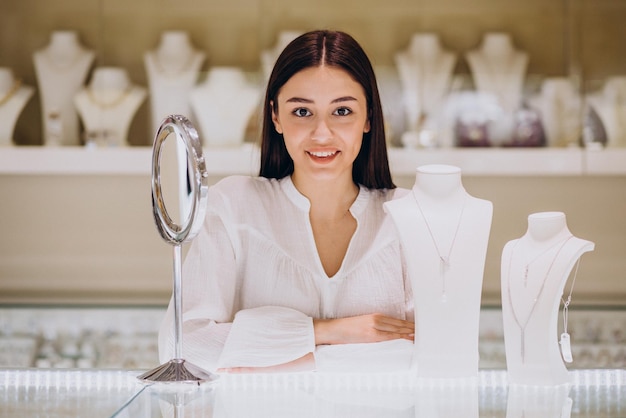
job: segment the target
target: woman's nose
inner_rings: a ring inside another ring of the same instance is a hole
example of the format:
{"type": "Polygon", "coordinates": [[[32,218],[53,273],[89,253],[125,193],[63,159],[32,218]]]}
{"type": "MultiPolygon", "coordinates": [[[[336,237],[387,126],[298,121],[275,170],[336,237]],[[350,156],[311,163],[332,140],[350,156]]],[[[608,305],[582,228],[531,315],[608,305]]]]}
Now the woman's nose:
{"type": "Polygon", "coordinates": [[[316,123],[314,129],[312,133],[312,140],[323,141],[332,138],[332,132],[329,126],[328,121],[324,118],[319,118],[316,123]]]}

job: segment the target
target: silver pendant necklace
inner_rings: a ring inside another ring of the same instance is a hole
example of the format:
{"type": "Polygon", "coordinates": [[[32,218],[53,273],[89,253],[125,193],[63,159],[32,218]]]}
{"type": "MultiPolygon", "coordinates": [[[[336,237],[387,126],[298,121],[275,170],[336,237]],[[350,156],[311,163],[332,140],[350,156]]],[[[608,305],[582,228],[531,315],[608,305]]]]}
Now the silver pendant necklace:
{"type": "Polygon", "coordinates": [[[559,242],[558,242],[553,245],[536,256],[530,261],[525,263],[524,265],[523,274],[523,282],[524,288],[527,288],[528,283],[528,279],[529,269],[531,265],[532,264],[540,258],[561,244],[563,243],[559,242]]]}
{"type": "Polygon", "coordinates": [[[429,223],[419,203],[414,191],[412,191],[412,194],[417,206],[426,226],[439,258],[439,270],[442,288],[441,301],[445,302],[447,301],[446,286],[446,280],[445,280],[447,271],[451,266],[450,258],[455,245],[459,229],[463,218],[463,214],[466,206],[467,196],[464,196],[463,204],[460,213],[459,217],[453,237],[450,247],[446,255],[443,255],[436,240],[429,223]]]}
{"type": "MultiPolygon", "coordinates": [[[[525,363],[525,330],[534,312],[538,302],[541,297],[551,271],[562,249],[565,245],[574,235],[570,235],[562,241],[544,276],[537,294],[533,299],[533,302],[529,313],[525,320],[521,322],[516,313],[511,294],[511,267],[514,253],[521,239],[517,240],[511,252],[508,269],[508,300],[513,318],[520,331],[520,345],[521,347],[520,352],[522,363],[525,363]]],[[[555,247],[553,245],[549,250],[555,247]]]]}

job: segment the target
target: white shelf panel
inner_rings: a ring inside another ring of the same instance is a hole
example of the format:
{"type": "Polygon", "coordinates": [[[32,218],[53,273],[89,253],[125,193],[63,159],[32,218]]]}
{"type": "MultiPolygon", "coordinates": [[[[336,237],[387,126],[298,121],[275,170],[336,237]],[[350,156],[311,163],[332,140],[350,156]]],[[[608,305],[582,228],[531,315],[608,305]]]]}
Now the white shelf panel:
{"type": "MultiPolygon", "coordinates": [[[[465,175],[486,176],[494,175],[515,176],[560,176],[595,175],[626,175],[626,149],[585,150],[576,148],[536,148],[532,149],[522,148],[510,149],[500,148],[408,149],[389,148],[390,165],[393,175],[414,175],[417,167],[428,164],[445,164],[459,166],[465,175]]],[[[151,175],[152,147],[99,148],[71,147],[12,146],[0,149],[0,175],[151,175]]],[[[236,174],[257,175],[259,167],[259,149],[250,144],[243,147],[233,148],[204,148],[208,171],[211,176],[223,176],[236,174]]]]}
{"type": "Polygon", "coordinates": [[[626,149],[624,148],[619,149],[615,148],[613,149],[587,150],[586,153],[586,166],[585,170],[587,174],[594,175],[626,175],[626,149]]]}
{"type": "Polygon", "coordinates": [[[514,149],[495,148],[435,149],[399,149],[395,148],[389,150],[389,157],[393,175],[413,175],[417,167],[426,164],[441,164],[452,165],[460,167],[464,175],[518,175],[522,176],[563,175],[583,175],[583,152],[579,149],[518,148],[514,149]]]}
{"type": "Polygon", "coordinates": [[[74,175],[78,174],[107,175],[149,175],[151,171],[151,163],[152,149],[148,147],[137,147],[93,149],[82,147],[33,147],[10,147],[0,149],[0,174],[25,175],[74,175]]]}

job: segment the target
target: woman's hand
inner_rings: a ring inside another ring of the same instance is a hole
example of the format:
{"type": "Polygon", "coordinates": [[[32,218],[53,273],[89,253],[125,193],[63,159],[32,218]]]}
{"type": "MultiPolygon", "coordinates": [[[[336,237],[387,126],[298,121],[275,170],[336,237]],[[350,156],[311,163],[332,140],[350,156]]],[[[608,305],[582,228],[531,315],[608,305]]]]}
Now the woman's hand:
{"type": "Polygon", "coordinates": [[[352,317],[336,319],[316,319],[313,321],[314,325],[315,341],[316,345],[329,344],[368,343],[386,341],[397,339],[401,339],[414,340],[414,323],[409,321],[399,319],[376,313],[352,317]]]}

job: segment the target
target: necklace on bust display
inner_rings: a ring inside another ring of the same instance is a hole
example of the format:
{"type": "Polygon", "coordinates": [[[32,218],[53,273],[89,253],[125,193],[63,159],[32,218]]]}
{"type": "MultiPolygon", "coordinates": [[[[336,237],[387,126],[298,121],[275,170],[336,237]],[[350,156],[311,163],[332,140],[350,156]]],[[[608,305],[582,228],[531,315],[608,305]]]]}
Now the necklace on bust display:
{"type": "MultiPolygon", "coordinates": [[[[151,54],[155,69],[157,73],[161,74],[166,77],[171,78],[177,77],[190,71],[197,55],[192,51],[187,58],[183,65],[178,68],[172,69],[167,68],[163,64],[160,58],[158,53],[151,54]]],[[[173,60],[171,59],[166,59],[167,63],[173,60]]],[[[175,61],[179,61],[178,59],[174,59],[175,61]]]]}
{"type": "Polygon", "coordinates": [[[433,243],[439,259],[439,268],[442,287],[442,293],[441,298],[442,302],[447,302],[446,283],[445,278],[447,271],[451,266],[450,258],[455,245],[459,229],[462,222],[463,216],[467,201],[467,196],[464,196],[463,204],[459,216],[450,247],[446,255],[442,255],[439,246],[428,221],[421,207],[414,191],[412,191],[412,194],[417,206],[426,226],[433,243]]]}
{"type": "Polygon", "coordinates": [[[114,97],[113,100],[108,101],[104,101],[97,97],[97,95],[92,88],[86,88],[87,95],[90,101],[102,109],[110,109],[116,107],[122,103],[127,97],[132,89],[132,86],[130,86],[125,89],[120,91],[117,97],[114,97]]]}
{"type": "Polygon", "coordinates": [[[528,280],[529,268],[531,264],[532,264],[540,258],[545,255],[553,249],[563,243],[561,242],[557,242],[551,246],[547,249],[541,252],[531,260],[527,262],[524,264],[523,281],[524,288],[527,288],[528,284],[528,280]]]}
{"type": "Polygon", "coordinates": [[[6,93],[0,99],[0,107],[7,103],[16,93],[20,88],[21,86],[21,81],[20,79],[16,79],[6,93]]]}
{"type": "Polygon", "coordinates": [[[514,253],[521,239],[517,240],[511,252],[508,268],[508,287],[507,291],[509,304],[513,318],[520,331],[520,352],[522,363],[525,363],[525,330],[532,316],[544,290],[551,271],[562,249],[565,245],[574,235],[569,235],[567,238],[560,242],[560,245],[554,257],[551,261],[541,283],[539,290],[534,298],[528,315],[522,323],[516,314],[511,291],[511,267],[514,253]]]}
{"type": "Polygon", "coordinates": [[[483,77],[491,88],[487,88],[487,91],[491,92],[497,99],[499,104],[506,110],[510,102],[509,98],[512,85],[512,77],[516,75],[514,70],[517,68],[518,54],[513,50],[508,57],[503,57],[503,60],[496,66],[493,57],[489,57],[488,55],[481,55],[481,56],[486,72],[483,77]]]}
{"type": "Polygon", "coordinates": [[[72,54],[66,54],[62,56],[55,57],[51,51],[46,50],[42,54],[45,61],[49,64],[51,68],[57,72],[65,72],[75,67],[78,63],[83,55],[79,49],[72,54]]]}

